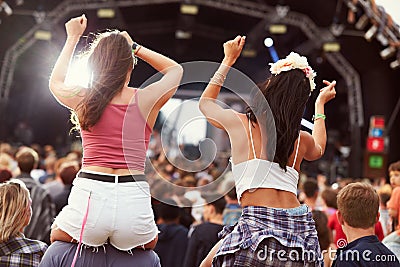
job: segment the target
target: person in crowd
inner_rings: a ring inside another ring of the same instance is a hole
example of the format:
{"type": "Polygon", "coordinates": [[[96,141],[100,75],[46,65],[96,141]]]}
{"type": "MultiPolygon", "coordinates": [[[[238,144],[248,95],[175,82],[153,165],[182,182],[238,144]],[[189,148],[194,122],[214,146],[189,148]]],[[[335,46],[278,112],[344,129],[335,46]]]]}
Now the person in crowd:
{"type": "Polygon", "coordinates": [[[390,244],[391,247],[395,249],[396,253],[398,251],[400,252],[400,230],[398,224],[400,217],[400,160],[389,165],[388,169],[390,178],[390,182],[393,188],[390,199],[387,203],[387,207],[389,211],[389,215],[391,216],[392,220],[392,225],[396,230],[386,236],[384,240],[383,239],[384,244],[390,244]]]}
{"type": "MultiPolygon", "coordinates": [[[[75,267],[87,267],[91,266],[100,267],[161,267],[160,260],[156,253],[152,250],[134,249],[131,254],[119,250],[109,244],[104,244],[103,246],[95,249],[94,253],[92,247],[82,247],[79,253],[79,261],[76,262],[75,267]]],[[[71,266],[77,249],[78,244],[69,242],[55,241],[49,246],[38,267],[60,267],[71,266]]]]}
{"type": "Polygon", "coordinates": [[[328,218],[333,215],[336,214],[337,208],[337,195],[336,191],[330,188],[326,188],[323,192],[322,190],[321,197],[322,198],[324,205],[323,210],[328,217],[328,218]]]}
{"type": "Polygon", "coordinates": [[[29,192],[24,183],[20,181],[16,180],[3,183],[0,184],[0,266],[10,266],[37,267],[41,259],[47,248],[47,244],[39,241],[26,238],[23,233],[25,228],[30,222],[32,214],[31,201],[29,192]]]}
{"type": "Polygon", "coordinates": [[[58,159],[57,158],[55,155],[51,154],[52,155],[47,156],[44,161],[45,173],[46,174],[40,177],[39,178],[39,182],[42,184],[44,184],[50,181],[53,181],[56,175],[55,170],[56,163],[58,159]]]}
{"type": "Polygon", "coordinates": [[[240,217],[242,210],[242,209],[237,199],[236,189],[232,183],[232,189],[228,191],[228,192],[225,196],[225,200],[227,204],[224,210],[223,215],[223,224],[226,225],[235,225],[240,217]]]}
{"type": "Polygon", "coordinates": [[[317,201],[319,193],[319,189],[317,181],[314,179],[307,179],[303,184],[303,191],[305,195],[304,204],[305,204],[312,210],[319,209],[317,206],[317,201]]]}
{"type": "Polygon", "coordinates": [[[391,197],[392,187],[388,184],[386,184],[377,190],[380,200],[380,205],[379,209],[380,215],[379,221],[381,222],[384,234],[384,236],[386,236],[392,232],[392,219],[390,216],[389,211],[387,207],[387,203],[391,197]]]}
{"type": "MultiPolygon", "coordinates": [[[[287,264],[272,253],[272,259],[264,260],[258,258],[256,250],[262,248],[290,251],[295,247],[301,250],[314,251],[315,255],[304,260],[298,259],[291,262],[291,266],[304,266],[304,264],[319,264],[321,260],[317,234],[311,213],[306,205],[300,205],[297,195],[300,165],[303,159],[312,161],[320,158],[324,153],[326,145],[326,137],[324,105],[336,96],[335,82],[324,81],[326,87],[321,89],[315,103],[314,127],[312,135],[299,129],[306,104],[315,86],[314,80],[315,74],[305,58],[295,53],[271,65],[271,71],[273,75],[262,84],[253,99],[252,107],[246,108],[246,114],[223,108],[217,104],[216,100],[228,72],[239,56],[245,43],[245,36],[238,36],[224,44],[224,58],[202,95],[199,104],[200,110],[211,124],[226,131],[230,138],[232,157],[232,170],[235,181],[238,199],[243,208],[242,215],[235,226],[228,227],[220,234],[223,238],[210,253],[205,262],[217,251],[213,261],[213,266],[283,266],[287,264]],[[276,151],[274,156],[270,154],[273,136],[266,136],[265,132],[273,133],[267,126],[276,125],[276,151]],[[269,113],[265,116],[267,110],[264,99],[268,102],[275,123],[269,113]]],[[[269,255],[269,251],[263,251],[269,255]]]]}
{"type": "Polygon", "coordinates": [[[364,183],[357,182],[348,185],[341,190],[338,194],[338,211],[337,216],[339,221],[342,226],[347,238],[348,243],[344,246],[340,246],[337,251],[335,259],[332,266],[334,267],[347,266],[384,266],[388,267],[393,266],[400,266],[399,262],[395,255],[386,246],[382,244],[374,233],[375,229],[375,225],[379,219],[379,197],[377,193],[371,185],[364,183]]]}
{"type": "Polygon", "coordinates": [[[67,162],[61,165],[60,169],[61,169],[59,174],[64,186],[63,191],[54,196],[53,201],[55,205],[56,209],[56,214],[58,214],[62,209],[62,208],[68,204],[68,198],[70,194],[72,188],[72,184],[79,170],[79,166],[77,162],[71,161],[73,162],[67,162]]]}
{"type": "Polygon", "coordinates": [[[328,221],[328,217],[327,216],[323,211],[317,210],[313,210],[312,213],[313,218],[315,222],[316,228],[318,235],[318,239],[322,253],[323,256],[324,266],[327,267],[331,266],[332,262],[332,255],[334,255],[333,251],[334,252],[336,248],[335,244],[332,243],[332,239],[331,236],[330,231],[327,225],[328,221]]]}
{"type": "Polygon", "coordinates": [[[16,159],[21,173],[15,178],[23,181],[30,192],[30,195],[32,199],[32,210],[33,210],[31,222],[25,229],[24,233],[26,237],[33,239],[44,241],[48,244],[50,243],[50,237],[51,225],[56,214],[55,211],[55,206],[50,196],[46,190],[41,187],[42,186],[30,176],[30,172],[38,165],[38,154],[32,149],[27,147],[23,147],[16,153],[16,159]]]}
{"type": "Polygon", "coordinates": [[[164,267],[184,267],[183,262],[187,248],[188,242],[188,229],[185,227],[179,224],[181,209],[173,199],[164,199],[157,205],[156,212],[158,215],[157,224],[160,232],[157,244],[154,250],[160,258],[161,265],[164,267]]]}
{"type": "Polygon", "coordinates": [[[66,157],[61,157],[63,158],[59,158],[55,164],[55,175],[54,180],[48,182],[42,185],[43,188],[47,190],[52,198],[53,198],[64,190],[64,186],[63,182],[60,176],[61,166],[68,161],[66,157]]]}
{"type": "Polygon", "coordinates": [[[389,170],[390,182],[391,186],[392,184],[393,190],[390,199],[387,203],[387,207],[389,210],[389,215],[393,218],[394,224],[394,225],[398,230],[398,225],[400,221],[400,160],[389,165],[388,172],[389,170]]]}
{"type": "Polygon", "coordinates": [[[218,234],[223,228],[223,213],[226,203],[224,197],[218,194],[210,193],[203,196],[207,204],[204,206],[203,215],[204,222],[194,226],[193,230],[190,235],[189,240],[188,246],[183,266],[186,267],[198,267],[203,260],[211,250],[215,244],[219,241],[218,234]]]}
{"type": "Polygon", "coordinates": [[[87,22],[85,15],[71,19],[65,24],[67,39],[52,72],[49,83],[50,90],[59,103],[72,111],[72,121],[80,131],[82,137],[83,151],[82,167],[74,181],[68,203],[55,219],[51,237],[52,241],[72,241],[91,246],[100,246],[107,242],[118,249],[126,251],[139,247],[152,249],[156,246],[158,231],[152,210],[149,185],[144,174],[146,155],[150,135],[160,109],[172,96],[176,90],[183,74],[183,68],[176,62],[133,41],[127,32],[121,32],[117,30],[99,33],[84,56],[90,69],[90,82],[86,88],[77,85],[73,86],[66,84],[66,75],[76,46],[86,28],[87,22]],[[139,90],[128,86],[137,57],[145,61],[162,74],[162,78],[139,90]]]}
{"type": "Polygon", "coordinates": [[[8,169],[0,169],[0,183],[7,181],[11,179],[13,175],[12,174],[8,169]]]}
{"type": "MultiPolygon", "coordinates": [[[[332,237],[333,237],[333,241],[336,246],[339,246],[339,242],[340,243],[344,241],[347,242],[347,238],[343,229],[343,227],[339,220],[337,214],[336,216],[336,213],[331,215],[328,219],[328,227],[331,231],[332,237]]],[[[382,241],[384,237],[384,234],[382,225],[380,221],[377,221],[375,225],[375,234],[380,241],[382,241]]]]}

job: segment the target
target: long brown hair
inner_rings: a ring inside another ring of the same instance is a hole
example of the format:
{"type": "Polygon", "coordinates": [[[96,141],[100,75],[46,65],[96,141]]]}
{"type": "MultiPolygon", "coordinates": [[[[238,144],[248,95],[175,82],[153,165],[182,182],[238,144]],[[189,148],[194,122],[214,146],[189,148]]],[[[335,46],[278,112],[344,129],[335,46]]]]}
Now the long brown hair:
{"type": "Polygon", "coordinates": [[[90,131],[90,128],[98,122],[104,110],[109,102],[121,91],[124,86],[128,72],[132,70],[134,61],[131,48],[124,36],[120,35],[118,30],[99,34],[91,45],[89,50],[85,54],[88,58],[88,67],[91,71],[89,88],[83,99],[72,113],[71,120],[77,129],[90,131]]]}
{"type": "MultiPolygon", "coordinates": [[[[310,84],[303,71],[298,69],[294,69],[289,71],[283,72],[277,75],[273,75],[263,83],[258,88],[267,101],[272,112],[276,130],[276,149],[273,161],[278,163],[280,167],[286,171],[288,160],[294,149],[294,144],[299,135],[301,121],[311,90],[310,84]]],[[[257,122],[255,114],[259,111],[255,109],[265,108],[260,106],[257,104],[245,110],[252,122],[257,122]]],[[[270,118],[266,116],[267,121],[266,126],[271,125],[270,118]]]]}

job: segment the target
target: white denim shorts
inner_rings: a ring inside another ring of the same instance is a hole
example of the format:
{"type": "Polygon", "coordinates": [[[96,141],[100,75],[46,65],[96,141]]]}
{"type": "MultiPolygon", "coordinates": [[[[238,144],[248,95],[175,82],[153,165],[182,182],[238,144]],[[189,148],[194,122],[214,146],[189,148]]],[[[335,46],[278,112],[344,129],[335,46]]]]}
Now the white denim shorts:
{"type": "Polygon", "coordinates": [[[115,247],[121,250],[128,250],[146,244],[155,239],[158,234],[158,229],[154,220],[154,215],[151,206],[151,200],[149,184],[145,181],[121,183],[103,182],[84,178],[76,177],[74,181],[71,193],[68,200],[68,205],[64,207],[54,221],[53,228],[57,227],[68,234],[74,239],[79,241],[84,216],[87,210],[89,195],[90,201],[87,220],[82,237],[82,243],[91,246],[100,246],[109,241],[115,247]]]}

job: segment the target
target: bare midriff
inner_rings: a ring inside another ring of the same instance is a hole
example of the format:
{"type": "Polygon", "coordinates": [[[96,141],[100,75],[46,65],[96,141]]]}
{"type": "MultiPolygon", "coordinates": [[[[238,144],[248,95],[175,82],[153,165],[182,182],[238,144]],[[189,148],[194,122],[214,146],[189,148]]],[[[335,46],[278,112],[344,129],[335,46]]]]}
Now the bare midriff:
{"type": "Polygon", "coordinates": [[[105,173],[115,175],[142,175],[145,173],[142,171],[126,169],[115,169],[106,167],[98,166],[86,166],[82,168],[82,171],[89,170],[87,171],[92,171],[105,173]]]}
{"type": "Polygon", "coordinates": [[[278,208],[287,209],[299,207],[300,203],[297,198],[294,194],[289,192],[275,189],[265,188],[259,188],[252,192],[248,190],[243,193],[241,197],[241,203],[242,207],[249,206],[260,206],[274,208],[278,208]]]}

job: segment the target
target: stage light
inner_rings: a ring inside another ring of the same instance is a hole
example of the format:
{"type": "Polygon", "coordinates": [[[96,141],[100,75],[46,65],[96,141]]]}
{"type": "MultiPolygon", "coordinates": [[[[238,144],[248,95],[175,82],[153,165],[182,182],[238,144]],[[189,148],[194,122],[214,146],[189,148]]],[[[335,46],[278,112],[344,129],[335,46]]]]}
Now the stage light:
{"type": "Polygon", "coordinates": [[[197,5],[181,4],[180,8],[180,12],[183,14],[190,15],[197,15],[199,9],[197,5]]]}
{"type": "Polygon", "coordinates": [[[274,25],[269,25],[269,32],[272,34],[285,34],[287,31],[287,26],[282,24],[272,24],[274,25]]]}
{"type": "Polygon", "coordinates": [[[257,56],[257,51],[255,49],[249,48],[244,48],[241,55],[243,57],[253,58],[257,56]]]}
{"type": "Polygon", "coordinates": [[[362,15],[356,23],[355,26],[356,29],[361,30],[365,28],[369,21],[369,19],[367,15],[365,14],[363,15],[362,15]]]}
{"type": "Polygon", "coordinates": [[[47,41],[51,40],[52,36],[51,32],[49,31],[41,30],[39,30],[34,33],[34,38],[38,40],[42,40],[47,41]]]}
{"type": "Polygon", "coordinates": [[[191,39],[192,35],[192,32],[180,30],[177,30],[175,33],[175,38],[178,39],[191,39]]]}
{"type": "Polygon", "coordinates": [[[365,33],[364,38],[368,41],[372,41],[370,40],[374,37],[378,30],[378,27],[375,25],[374,25],[365,33]]]}
{"type": "Polygon", "coordinates": [[[115,16],[115,10],[113,9],[108,8],[104,8],[102,9],[98,9],[97,12],[97,17],[100,18],[114,18],[115,16]]]}
{"type": "Polygon", "coordinates": [[[386,48],[380,52],[380,55],[384,60],[394,55],[396,51],[396,48],[395,48],[391,46],[390,46],[386,48]]]}
{"type": "Polygon", "coordinates": [[[328,42],[323,44],[323,51],[328,52],[339,52],[341,48],[340,44],[337,42],[328,42]]]}
{"type": "Polygon", "coordinates": [[[84,88],[88,88],[89,87],[90,79],[90,71],[88,67],[88,62],[86,57],[84,58],[79,58],[72,62],[68,70],[65,81],[66,85],[74,87],[75,86],[79,86],[84,88]]]}
{"type": "Polygon", "coordinates": [[[390,68],[392,69],[396,69],[400,67],[400,58],[397,58],[397,60],[391,62],[390,64],[390,68]]]}
{"type": "Polygon", "coordinates": [[[265,37],[264,44],[265,46],[269,48],[269,47],[273,46],[274,43],[272,38],[267,37],[266,39],[265,37]]]}
{"type": "Polygon", "coordinates": [[[13,14],[13,11],[9,5],[4,1],[0,1],[0,11],[4,10],[5,13],[9,16],[13,14]]]}

